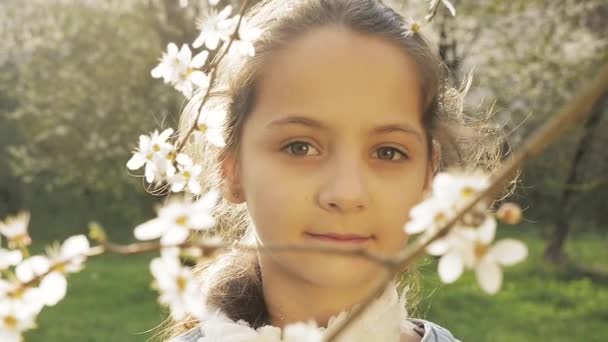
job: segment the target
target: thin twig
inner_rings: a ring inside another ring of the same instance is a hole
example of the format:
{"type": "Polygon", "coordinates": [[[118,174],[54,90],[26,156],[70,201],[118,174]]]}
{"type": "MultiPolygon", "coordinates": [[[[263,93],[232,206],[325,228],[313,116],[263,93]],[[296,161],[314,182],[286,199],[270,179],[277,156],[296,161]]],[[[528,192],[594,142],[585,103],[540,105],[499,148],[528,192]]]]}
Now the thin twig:
{"type": "Polygon", "coordinates": [[[239,11],[240,15],[236,26],[224,50],[218,58],[213,60],[209,67],[211,70],[209,85],[207,88],[199,106],[197,110],[197,114],[192,126],[188,130],[186,134],[179,143],[176,149],[176,154],[180,152],[184,147],[189,137],[194,131],[198,124],[202,109],[208,98],[216,78],[219,64],[228,53],[233,42],[238,36],[238,32],[245,14],[245,10],[250,0],[244,0],[239,11]]]}
{"type": "Polygon", "coordinates": [[[97,256],[105,253],[109,253],[123,255],[130,255],[141,254],[150,252],[159,251],[163,248],[179,247],[180,248],[198,248],[207,252],[212,252],[222,249],[235,248],[243,251],[252,252],[257,252],[259,251],[271,253],[285,252],[316,253],[362,258],[383,266],[388,268],[398,265],[398,259],[393,258],[374,253],[361,248],[355,249],[344,249],[327,246],[313,246],[297,244],[267,244],[255,246],[244,244],[232,244],[225,242],[215,242],[211,243],[202,241],[194,242],[187,242],[179,244],[163,246],[158,241],[152,242],[141,242],[124,245],[117,244],[106,241],[101,241],[101,245],[91,248],[90,252],[87,256],[97,256]]]}
{"type": "MultiPolygon", "coordinates": [[[[235,248],[243,251],[252,252],[260,252],[272,253],[283,252],[316,253],[366,259],[385,268],[390,269],[398,265],[397,260],[393,258],[386,257],[363,249],[342,249],[326,246],[313,246],[294,244],[268,244],[256,246],[243,244],[232,244],[225,242],[215,242],[211,243],[202,241],[194,242],[186,242],[174,245],[162,245],[159,241],[149,242],[141,242],[124,245],[113,243],[102,238],[99,245],[90,248],[86,255],[88,257],[94,257],[109,253],[121,255],[135,255],[158,251],[164,248],[198,248],[207,253],[211,253],[223,249],[235,248]]],[[[56,271],[73,260],[85,256],[78,254],[70,258],[59,261],[50,266],[46,272],[38,274],[27,282],[20,283],[11,293],[17,293],[26,288],[34,286],[39,283],[42,279],[51,273],[56,271]]]]}

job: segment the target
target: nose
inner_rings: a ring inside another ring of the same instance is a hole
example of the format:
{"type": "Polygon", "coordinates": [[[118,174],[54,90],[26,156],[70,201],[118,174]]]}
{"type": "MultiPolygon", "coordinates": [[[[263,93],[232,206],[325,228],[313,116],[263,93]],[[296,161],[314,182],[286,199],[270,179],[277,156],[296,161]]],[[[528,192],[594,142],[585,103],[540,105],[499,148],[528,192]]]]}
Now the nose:
{"type": "Polygon", "coordinates": [[[328,163],[326,173],[325,182],[322,184],[318,194],[318,201],[320,206],[327,211],[343,213],[356,212],[364,210],[369,204],[369,194],[363,168],[355,162],[343,162],[328,163]]]}

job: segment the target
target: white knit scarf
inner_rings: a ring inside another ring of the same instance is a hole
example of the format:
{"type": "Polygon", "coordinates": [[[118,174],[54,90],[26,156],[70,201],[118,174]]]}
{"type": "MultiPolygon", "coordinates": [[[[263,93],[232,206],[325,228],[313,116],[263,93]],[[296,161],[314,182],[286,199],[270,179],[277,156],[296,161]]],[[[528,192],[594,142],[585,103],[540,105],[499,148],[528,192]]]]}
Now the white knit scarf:
{"type": "MultiPolygon", "coordinates": [[[[218,341],[231,342],[296,342],[321,341],[323,332],[331,329],[348,317],[350,311],[344,311],[334,316],[329,319],[327,328],[317,326],[312,322],[307,324],[303,323],[289,325],[283,329],[268,324],[255,330],[242,320],[237,322],[230,319],[220,310],[216,310],[206,318],[201,328],[203,335],[197,342],[214,342],[218,341]]],[[[405,307],[405,295],[399,296],[395,284],[391,283],[380,297],[373,301],[361,316],[346,329],[338,338],[338,342],[399,341],[408,334],[414,334],[412,323],[406,320],[407,314],[405,307]]]]}

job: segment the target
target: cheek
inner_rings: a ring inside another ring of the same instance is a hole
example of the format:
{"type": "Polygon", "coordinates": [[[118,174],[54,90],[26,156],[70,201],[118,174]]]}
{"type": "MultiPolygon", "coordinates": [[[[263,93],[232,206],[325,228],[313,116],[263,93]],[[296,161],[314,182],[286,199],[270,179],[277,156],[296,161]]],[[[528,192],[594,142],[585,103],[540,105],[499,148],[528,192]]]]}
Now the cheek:
{"type": "Polygon", "coordinates": [[[378,206],[376,209],[380,214],[378,221],[382,223],[378,233],[378,237],[381,245],[381,249],[388,252],[394,252],[404,247],[408,241],[408,237],[403,228],[409,219],[409,211],[423,199],[424,195],[424,177],[420,175],[413,175],[394,182],[393,181],[392,186],[385,184],[384,195],[378,199],[376,205],[378,206]]]}
{"type": "Polygon", "coordinates": [[[241,180],[248,210],[259,237],[266,242],[288,242],[300,236],[303,229],[302,224],[305,220],[312,198],[310,178],[300,177],[289,172],[275,161],[268,159],[251,149],[242,161],[241,180]]]}

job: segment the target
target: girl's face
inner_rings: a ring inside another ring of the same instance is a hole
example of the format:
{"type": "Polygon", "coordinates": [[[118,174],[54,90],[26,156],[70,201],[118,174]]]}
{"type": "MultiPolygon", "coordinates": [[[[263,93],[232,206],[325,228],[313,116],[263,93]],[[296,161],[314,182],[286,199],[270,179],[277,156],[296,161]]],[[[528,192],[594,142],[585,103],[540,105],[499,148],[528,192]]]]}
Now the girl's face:
{"type": "MultiPolygon", "coordinates": [[[[260,244],[294,244],[343,248],[364,248],[372,252],[388,255],[393,254],[405,245],[407,237],[403,230],[410,209],[421,200],[432,173],[428,157],[426,138],[421,122],[421,92],[414,62],[395,45],[380,38],[362,35],[335,27],[326,27],[307,33],[273,56],[267,64],[258,85],[256,102],[243,127],[238,158],[228,158],[223,165],[229,184],[238,189],[247,204],[260,244]]],[[[261,268],[298,276],[309,283],[329,287],[360,286],[379,274],[380,270],[371,263],[360,258],[296,252],[285,252],[272,256],[260,253],[261,268]]]]}

